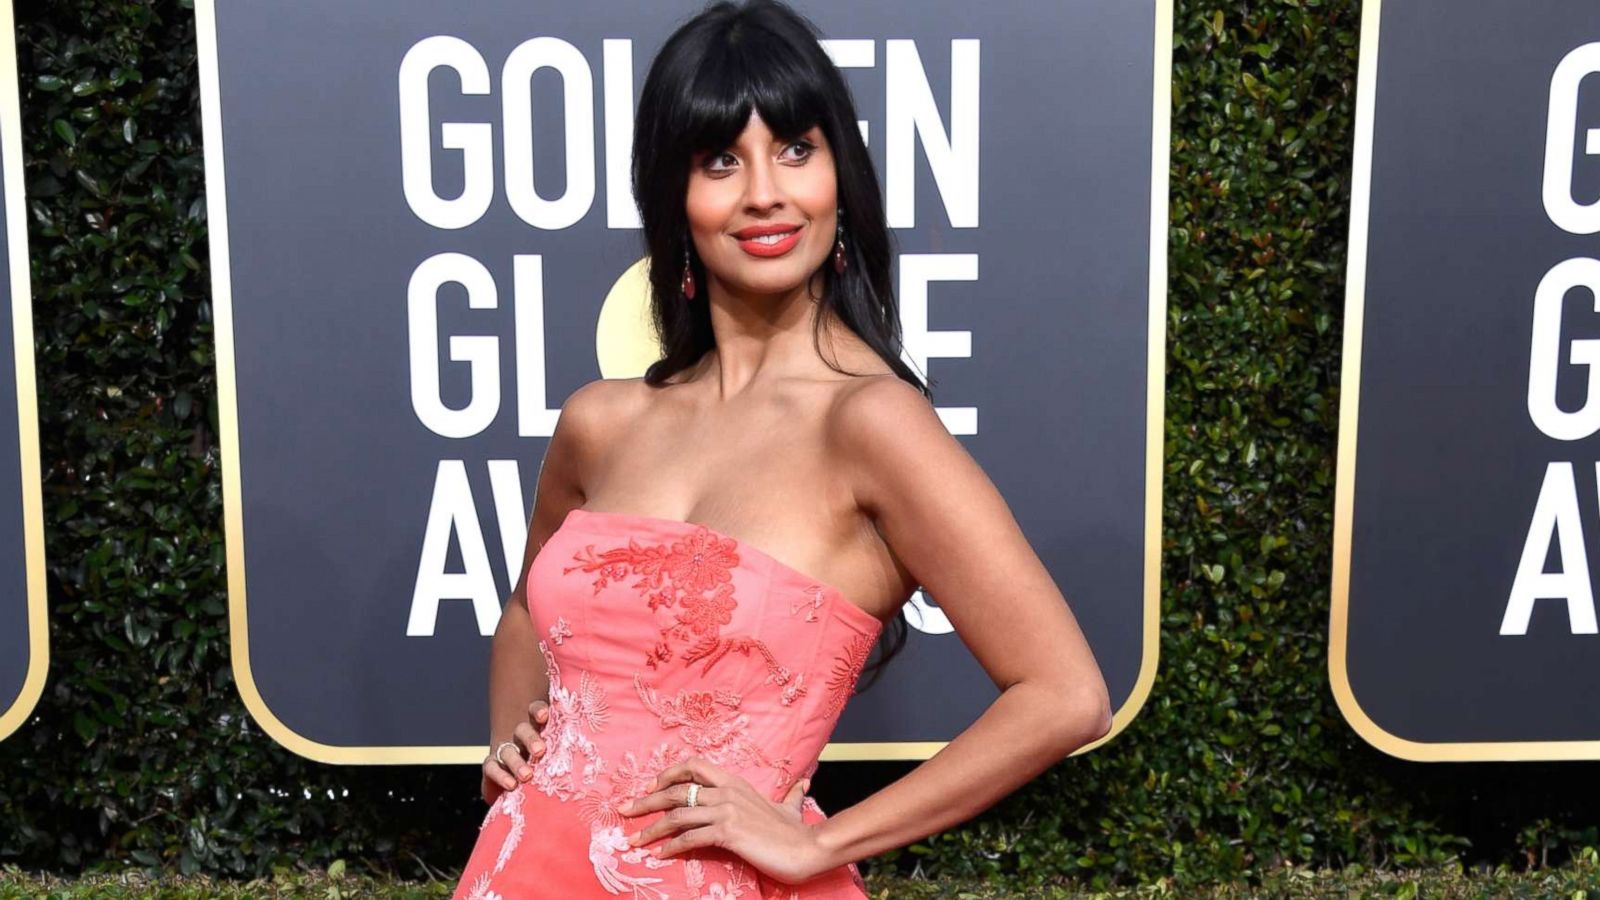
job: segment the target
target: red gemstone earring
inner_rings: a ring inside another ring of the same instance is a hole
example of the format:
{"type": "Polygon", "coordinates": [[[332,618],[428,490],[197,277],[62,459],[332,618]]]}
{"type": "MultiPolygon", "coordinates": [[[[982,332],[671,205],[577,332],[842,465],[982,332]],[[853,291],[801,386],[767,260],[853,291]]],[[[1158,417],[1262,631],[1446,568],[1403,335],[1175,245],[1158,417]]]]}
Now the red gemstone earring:
{"type": "Polygon", "coordinates": [[[686,299],[694,299],[696,292],[696,287],[691,266],[688,246],[685,247],[683,276],[681,286],[682,292],[686,299]]]}

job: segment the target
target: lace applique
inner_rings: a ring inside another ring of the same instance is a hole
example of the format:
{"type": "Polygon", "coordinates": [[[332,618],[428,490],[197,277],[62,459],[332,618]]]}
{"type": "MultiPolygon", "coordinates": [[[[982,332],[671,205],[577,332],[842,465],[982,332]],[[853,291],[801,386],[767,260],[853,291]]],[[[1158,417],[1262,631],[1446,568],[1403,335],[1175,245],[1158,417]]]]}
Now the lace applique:
{"type": "Polygon", "coordinates": [[[737,604],[734,594],[732,570],[740,564],[736,540],[715,533],[698,524],[681,540],[645,545],[630,536],[626,547],[616,547],[597,552],[593,543],[572,555],[581,565],[562,568],[564,574],[577,570],[596,574],[592,584],[596,594],[615,581],[635,576],[631,587],[642,594],[651,610],[666,611],[671,619],[660,630],[660,640],[646,652],[645,663],[651,670],[672,659],[676,645],[688,644],[679,654],[686,663],[704,662],[703,675],[728,653],[759,654],[767,666],[772,680],[779,685],[788,684],[790,677],[763,642],[749,637],[723,637],[721,627],[730,623],[737,604]]]}
{"type": "Polygon", "coordinates": [[[556,623],[549,628],[549,632],[552,642],[558,646],[562,644],[564,638],[572,637],[573,633],[565,619],[558,616],[556,623]]]}
{"type": "Polygon", "coordinates": [[[503,813],[511,818],[511,823],[492,869],[480,875],[471,885],[466,896],[466,900],[504,900],[499,893],[489,890],[492,879],[504,868],[520,841],[524,830],[525,818],[521,810],[524,796],[520,791],[510,791],[502,795],[491,807],[480,828],[488,825],[503,813]]]}
{"type": "Polygon", "coordinates": [[[798,616],[804,611],[803,622],[819,622],[818,611],[822,608],[824,588],[818,584],[812,584],[802,590],[807,599],[790,605],[790,616],[798,616]]]}
{"type": "Polygon", "coordinates": [[[780,702],[784,705],[792,705],[794,701],[805,694],[806,690],[804,683],[805,673],[799,673],[792,682],[784,687],[780,697],[780,702]]]}
{"type": "Polygon", "coordinates": [[[595,819],[603,824],[622,824],[621,814],[615,811],[615,803],[624,799],[633,800],[650,793],[656,776],[665,769],[689,757],[687,749],[664,740],[652,752],[645,762],[640,763],[634,751],[626,751],[612,775],[610,792],[598,801],[602,810],[595,819]]]}
{"type": "Polygon", "coordinates": [[[824,711],[824,715],[831,716],[841,712],[852,693],[875,640],[873,635],[856,635],[846,647],[843,655],[835,659],[833,669],[827,684],[828,698],[824,711]]]}
{"type": "Polygon", "coordinates": [[[784,687],[779,699],[783,705],[790,705],[797,699],[805,695],[808,689],[804,683],[805,672],[791,675],[786,666],[769,667],[769,674],[765,683],[773,683],[784,687]]]}
{"type": "Polygon", "coordinates": [[[674,697],[662,698],[636,674],[634,678],[636,689],[645,707],[657,716],[663,729],[679,729],[679,736],[692,755],[699,755],[718,765],[774,767],[786,774],[789,758],[772,761],[748,735],[749,718],[738,710],[743,698],[738,693],[725,690],[705,690],[683,689],[674,697]]]}
{"type": "Polygon", "coordinates": [[[805,770],[797,774],[785,768],[779,770],[780,778],[775,788],[784,795],[795,783],[803,778],[814,778],[820,760],[812,760],[805,770]]]}
{"type": "Polygon", "coordinates": [[[706,883],[705,865],[699,859],[686,859],[684,864],[685,884],[692,893],[693,900],[732,900],[760,890],[757,881],[751,874],[747,865],[742,862],[721,862],[726,871],[725,881],[706,883]]]}
{"type": "Polygon", "coordinates": [[[564,574],[580,568],[585,572],[599,572],[593,582],[596,594],[614,581],[619,581],[632,575],[638,578],[631,586],[644,595],[652,609],[675,606],[681,596],[702,595],[732,581],[732,571],[740,562],[734,539],[717,536],[702,526],[680,541],[656,544],[642,544],[630,536],[627,547],[612,548],[596,553],[592,543],[572,556],[583,565],[563,568],[564,574]]]}
{"type": "MultiPolygon", "coordinates": [[[[534,762],[530,785],[562,801],[577,800],[590,827],[589,859],[598,881],[611,893],[631,896],[637,900],[668,900],[668,893],[657,887],[664,879],[643,874],[632,875],[622,871],[622,864],[642,865],[649,871],[677,864],[678,859],[657,859],[644,848],[630,848],[616,804],[622,798],[634,799],[647,793],[658,772],[689,757],[688,749],[663,741],[642,765],[634,752],[626,752],[614,770],[609,772],[589,733],[602,730],[611,716],[604,688],[585,671],[580,672],[576,691],[564,685],[562,670],[543,641],[538,644],[546,662],[549,682],[550,716],[543,730],[547,752],[534,762]],[[603,787],[599,782],[600,774],[610,774],[603,787]]],[[[485,822],[492,821],[496,810],[503,809],[515,817],[494,869],[475,880],[467,900],[505,900],[488,890],[492,877],[500,871],[522,836],[521,804],[525,795],[518,789],[504,795],[485,822]]]]}
{"type": "Polygon", "coordinates": [[[678,621],[696,635],[717,635],[722,625],[730,624],[735,606],[731,585],[720,585],[709,595],[690,595],[682,601],[678,621]]]}
{"type": "Polygon", "coordinates": [[[620,870],[618,851],[622,851],[620,860],[636,864],[643,862],[647,869],[661,868],[673,864],[676,860],[660,860],[650,855],[647,848],[631,848],[621,827],[595,828],[591,833],[589,857],[597,878],[606,891],[615,894],[630,893],[633,897],[648,900],[667,900],[668,894],[655,886],[665,880],[659,876],[629,875],[620,870]]]}
{"type": "Polygon", "coordinates": [[[570,690],[563,683],[559,667],[545,642],[539,641],[539,648],[545,660],[549,679],[549,715],[542,732],[547,749],[534,768],[533,784],[546,794],[565,801],[592,785],[605,766],[602,755],[587,733],[603,729],[609,717],[604,688],[586,672],[581,672],[578,690],[570,690]]]}

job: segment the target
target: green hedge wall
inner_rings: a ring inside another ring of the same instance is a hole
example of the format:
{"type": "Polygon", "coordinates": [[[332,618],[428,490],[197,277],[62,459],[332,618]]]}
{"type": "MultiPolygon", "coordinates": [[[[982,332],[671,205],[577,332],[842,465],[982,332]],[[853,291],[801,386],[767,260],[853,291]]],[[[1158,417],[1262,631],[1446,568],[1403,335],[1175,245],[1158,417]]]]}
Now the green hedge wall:
{"type": "MultiPolygon", "coordinates": [[[[1098,883],[1255,877],[1283,863],[1397,865],[1451,860],[1544,865],[1595,835],[1596,790],[1562,765],[1418,765],[1393,760],[1364,745],[1341,720],[1328,691],[1325,657],[1342,291],[1359,10],[1350,0],[1177,1],[1175,14],[1161,671],[1148,704],[1130,728],[1102,750],[1066,761],[974,822],[876,862],[911,872],[992,875],[1022,886],[1067,878],[1098,883]]],[[[229,665],[195,40],[190,4],[55,0],[16,8],[39,377],[52,643],[50,682],[33,718],[0,749],[0,861],[65,872],[136,865],[237,877],[346,858],[382,874],[448,876],[463,863],[483,811],[469,767],[331,767],[297,758],[260,733],[239,702],[229,665]]],[[[855,800],[907,768],[887,763],[825,765],[818,795],[827,809],[855,800]]]]}

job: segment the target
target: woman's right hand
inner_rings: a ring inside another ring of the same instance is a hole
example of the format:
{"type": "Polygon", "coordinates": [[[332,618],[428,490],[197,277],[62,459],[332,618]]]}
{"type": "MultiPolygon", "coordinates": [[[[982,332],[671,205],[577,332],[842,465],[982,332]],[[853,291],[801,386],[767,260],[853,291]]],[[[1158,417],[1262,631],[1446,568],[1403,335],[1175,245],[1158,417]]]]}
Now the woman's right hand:
{"type": "Polygon", "coordinates": [[[532,777],[531,762],[544,753],[545,747],[541,732],[549,717],[549,704],[545,699],[533,700],[528,707],[529,721],[517,725],[510,740],[514,747],[497,745],[501,759],[497,759],[493,747],[484,761],[481,794],[486,803],[492,804],[503,792],[515,789],[519,781],[525,782],[532,777]]]}

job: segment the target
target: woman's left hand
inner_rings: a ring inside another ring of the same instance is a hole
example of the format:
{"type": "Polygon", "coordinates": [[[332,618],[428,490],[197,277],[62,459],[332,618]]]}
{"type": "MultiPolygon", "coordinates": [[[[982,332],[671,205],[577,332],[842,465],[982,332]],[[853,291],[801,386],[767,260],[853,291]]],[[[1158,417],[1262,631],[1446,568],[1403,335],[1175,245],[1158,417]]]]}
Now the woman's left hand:
{"type": "Polygon", "coordinates": [[[734,853],[769,877],[790,884],[804,881],[825,870],[828,863],[814,827],[802,822],[802,806],[809,779],[796,782],[781,803],[775,803],[758,793],[747,780],[697,756],[662,771],[655,780],[652,792],[618,809],[629,818],[664,809],[667,813],[629,839],[632,846],[643,846],[663,838],[671,837],[653,851],[665,859],[689,849],[716,846],[734,853]],[[689,783],[700,783],[696,806],[686,807],[689,783]]]}

